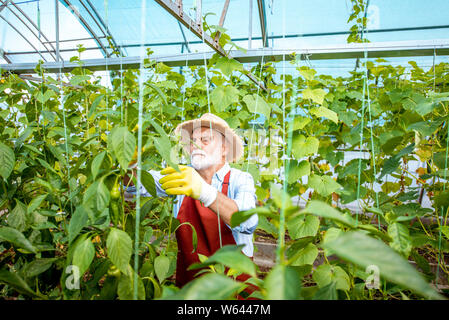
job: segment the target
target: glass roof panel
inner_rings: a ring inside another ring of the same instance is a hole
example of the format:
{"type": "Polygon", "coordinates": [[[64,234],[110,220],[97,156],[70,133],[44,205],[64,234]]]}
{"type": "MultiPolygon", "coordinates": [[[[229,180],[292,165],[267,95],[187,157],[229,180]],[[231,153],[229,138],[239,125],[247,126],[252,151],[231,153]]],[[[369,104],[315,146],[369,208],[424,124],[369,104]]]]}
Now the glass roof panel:
{"type": "MultiPolygon", "coordinates": [[[[104,57],[104,52],[112,53],[107,37],[122,50],[124,56],[140,56],[141,46],[151,47],[155,55],[177,55],[190,52],[210,52],[211,48],[187,28],[183,26],[154,0],[117,1],[93,0],[59,0],[60,30],[59,34],[61,55],[65,61],[76,54],[77,45],[81,44],[87,49],[81,55],[83,59],[104,57]]],[[[347,20],[352,11],[351,0],[263,0],[269,48],[291,50],[327,46],[339,46],[346,45],[350,27],[355,23],[347,20]]],[[[449,40],[449,26],[446,22],[446,17],[449,7],[449,1],[445,0],[424,1],[420,0],[397,1],[369,0],[367,32],[366,37],[372,42],[405,41],[444,39],[449,40]]],[[[56,43],[55,0],[35,0],[19,1],[9,1],[0,13],[0,47],[12,61],[36,62],[41,58],[39,51],[50,51],[49,61],[54,61],[56,43]],[[29,52],[28,60],[24,52],[29,52]],[[20,54],[20,58],[14,56],[20,54]]],[[[248,37],[251,28],[251,48],[256,49],[262,47],[258,0],[231,0],[224,23],[227,32],[238,45],[244,48],[249,48],[248,37]],[[250,11],[252,24],[249,29],[250,11]]],[[[202,14],[214,13],[206,16],[206,20],[209,25],[218,25],[225,0],[202,0],[202,14]]],[[[184,14],[195,20],[195,0],[183,1],[184,14]]],[[[6,0],[0,0],[0,10],[2,5],[6,0]]]]}

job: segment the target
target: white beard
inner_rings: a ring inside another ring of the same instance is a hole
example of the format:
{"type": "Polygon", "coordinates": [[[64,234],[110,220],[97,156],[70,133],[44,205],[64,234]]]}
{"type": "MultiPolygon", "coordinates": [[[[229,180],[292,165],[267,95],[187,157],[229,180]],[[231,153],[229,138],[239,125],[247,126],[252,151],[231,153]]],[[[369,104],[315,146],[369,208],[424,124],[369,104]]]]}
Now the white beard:
{"type": "Polygon", "coordinates": [[[221,162],[221,157],[222,157],[221,153],[217,148],[212,155],[207,155],[204,151],[200,150],[196,150],[192,152],[191,157],[191,163],[194,169],[197,170],[201,170],[206,169],[212,166],[221,162]]]}

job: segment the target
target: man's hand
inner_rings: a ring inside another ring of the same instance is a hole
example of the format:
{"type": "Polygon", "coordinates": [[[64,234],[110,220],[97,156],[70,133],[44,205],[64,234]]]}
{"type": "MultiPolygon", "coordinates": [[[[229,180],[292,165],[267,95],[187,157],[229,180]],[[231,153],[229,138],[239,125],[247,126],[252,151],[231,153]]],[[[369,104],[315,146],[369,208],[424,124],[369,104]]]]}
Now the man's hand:
{"type": "Polygon", "coordinates": [[[215,201],[218,191],[213,187],[207,183],[203,179],[194,168],[182,165],[179,166],[181,172],[177,172],[174,168],[168,167],[162,170],[160,174],[167,175],[159,180],[163,189],[165,189],[166,193],[170,195],[178,195],[183,194],[199,200],[207,207],[215,201]]]}

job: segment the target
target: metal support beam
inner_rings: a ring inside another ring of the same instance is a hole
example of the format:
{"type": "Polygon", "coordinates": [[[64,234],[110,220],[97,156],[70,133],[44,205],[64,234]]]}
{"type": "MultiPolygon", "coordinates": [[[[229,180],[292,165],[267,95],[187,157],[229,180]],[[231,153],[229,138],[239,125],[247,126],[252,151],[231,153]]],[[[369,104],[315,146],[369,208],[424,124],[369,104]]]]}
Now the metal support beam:
{"type": "Polygon", "coordinates": [[[47,61],[40,51],[29,41],[27,37],[26,37],[11,23],[5,18],[4,17],[0,15],[1,20],[2,19],[18,34],[35,50],[35,52],[39,54],[44,61],[47,61]]]}
{"type": "MultiPolygon", "coordinates": [[[[159,4],[180,22],[184,25],[198,37],[204,40],[204,42],[214,50],[223,56],[231,58],[233,57],[226,53],[219,43],[210,37],[210,35],[204,33],[202,29],[201,0],[196,1],[197,18],[196,25],[188,16],[183,13],[182,9],[182,5],[176,4],[169,0],[154,0],[159,4]]],[[[266,91],[267,90],[263,83],[259,82],[254,75],[252,75],[250,71],[246,70],[245,75],[258,85],[261,88],[266,91]]],[[[224,16],[222,17],[224,22],[224,16]]]]}
{"type": "Polygon", "coordinates": [[[177,21],[181,32],[184,40],[184,43],[182,44],[183,48],[185,46],[190,54],[191,51],[189,47],[187,39],[184,32],[182,28],[182,26],[179,21],[177,21]]]}
{"type": "MultiPolygon", "coordinates": [[[[435,51],[437,55],[449,55],[449,40],[423,40],[421,41],[385,42],[381,43],[354,43],[338,46],[340,47],[325,46],[303,49],[280,50],[266,49],[249,50],[245,53],[238,50],[232,51],[233,58],[242,63],[256,63],[260,62],[262,58],[267,62],[271,61],[276,62],[282,61],[285,56],[285,60],[293,60],[293,52],[298,56],[306,56],[310,60],[354,59],[358,57],[363,59],[366,50],[369,58],[405,57],[428,56],[432,57],[435,51]]],[[[187,60],[189,66],[198,65],[204,65],[204,60],[203,53],[193,53],[191,54],[182,54],[175,56],[153,56],[152,59],[173,67],[185,66],[187,60]]],[[[108,70],[133,69],[139,69],[141,61],[141,57],[125,57],[121,58],[109,58],[107,62],[108,70]]],[[[19,64],[12,64],[0,65],[1,69],[20,74],[26,73],[33,74],[37,63],[21,63],[19,64]]],[[[78,63],[63,62],[59,63],[53,62],[43,63],[43,68],[52,73],[58,73],[60,67],[63,72],[68,72],[77,67],[80,67],[78,63]]],[[[106,70],[106,59],[89,59],[82,61],[84,67],[94,71],[106,70]]],[[[206,59],[208,60],[213,56],[214,52],[206,52],[206,59]]]]}
{"type": "Polygon", "coordinates": [[[10,1],[11,0],[6,0],[0,7],[0,12],[2,12],[7,6],[10,1]]]}
{"type": "Polygon", "coordinates": [[[98,44],[102,49],[105,56],[109,58],[110,55],[96,34],[90,26],[86,21],[80,14],[76,8],[71,4],[69,0],[63,0],[66,5],[75,15],[79,20],[81,23],[87,30],[95,39],[98,44]]]}
{"type": "MultiPolygon", "coordinates": [[[[189,16],[184,14],[182,10],[182,5],[180,6],[169,0],[155,0],[156,2],[176,19],[188,29],[194,33],[198,37],[203,40],[203,32],[201,24],[198,26],[197,22],[193,21],[189,16]]],[[[222,55],[227,56],[223,49],[219,44],[214,42],[214,41],[208,34],[204,34],[204,42],[210,47],[222,55]]]]}
{"type": "MultiPolygon", "coordinates": [[[[226,16],[229,5],[229,0],[226,0],[223,8],[221,16],[219,22],[219,26],[222,27],[223,27],[225,18],[226,16]]],[[[221,34],[220,31],[217,31],[214,41],[217,43],[218,43],[220,35],[221,34]]]]}
{"type": "Polygon", "coordinates": [[[110,37],[111,40],[114,46],[118,49],[120,54],[123,55],[123,54],[120,47],[119,47],[112,34],[109,30],[109,28],[104,21],[101,16],[98,12],[95,7],[91,2],[90,0],[86,0],[89,5],[92,9],[94,13],[99,21],[103,26],[106,30],[104,32],[103,30],[97,22],[97,21],[92,15],[89,9],[85,7],[83,2],[80,0],[80,1],[97,24],[100,28],[104,34],[105,36],[110,37]]]}
{"type": "Polygon", "coordinates": [[[266,24],[266,12],[265,7],[264,0],[257,0],[258,5],[258,9],[260,22],[261,29],[262,41],[263,47],[268,47],[268,42],[266,24]]]}
{"type": "MultiPolygon", "coordinates": [[[[45,35],[28,15],[23,12],[13,1],[10,1],[12,6],[20,13],[24,16],[27,21],[35,28],[38,33],[37,35],[34,30],[30,27],[30,25],[26,22],[13,10],[11,6],[7,8],[15,15],[18,20],[24,24],[24,25],[33,35],[43,46],[45,49],[44,53],[49,53],[55,61],[57,60],[53,53],[47,48],[47,44],[38,36],[40,35],[46,40],[48,41],[48,39],[45,35]]],[[[50,47],[54,50],[54,48],[50,43],[50,47]]],[[[2,2],[3,3],[4,2],[0,0],[0,2],[2,2]]]]}

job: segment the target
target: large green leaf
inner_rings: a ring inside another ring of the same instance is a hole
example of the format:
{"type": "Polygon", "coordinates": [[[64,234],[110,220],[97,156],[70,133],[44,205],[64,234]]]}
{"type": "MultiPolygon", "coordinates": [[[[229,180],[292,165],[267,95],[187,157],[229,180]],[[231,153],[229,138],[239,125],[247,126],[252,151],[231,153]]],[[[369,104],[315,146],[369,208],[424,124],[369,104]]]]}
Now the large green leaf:
{"type": "Polygon", "coordinates": [[[216,112],[224,112],[227,107],[233,103],[238,103],[239,90],[232,86],[218,86],[211,92],[210,97],[211,101],[213,104],[216,112]]]}
{"type": "Polygon", "coordinates": [[[213,264],[220,263],[237,271],[238,272],[245,273],[256,277],[256,267],[254,263],[245,255],[241,251],[243,246],[226,245],[218,250],[211,256],[207,260],[202,263],[195,264],[189,268],[194,269],[205,267],[213,264]]]}
{"type": "Polygon", "coordinates": [[[149,192],[151,196],[156,197],[157,195],[156,189],[156,185],[154,179],[154,177],[149,172],[145,171],[141,171],[141,182],[145,189],[149,192]]]}
{"type": "Polygon", "coordinates": [[[87,211],[87,210],[84,205],[79,205],[76,209],[69,223],[68,232],[69,240],[69,244],[73,241],[82,229],[82,228],[86,226],[89,217],[87,211]]]}
{"type": "Polygon", "coordinates": [[[300,162],[296,161],[292,161],[289,165],[287,173],[287,182],[290,184],[297,182],[297,180],[304,176],[308,176],[310,173],[310,164],[308,161],[304,160],[300,162]]]}
{"type": "Polygon", "coordinates": [[[331,176],[325,175],[322,176],[314,174],[310,176],[309,177],[308,186],[316,191],[316,192],[325,197],[330,195],[334,192],[342,188],[342,186],[334,180],[331,176]]]}
{"type": "Polygon", "coordinates": [[[336,266],[327,264],[325,264],[317,267],[317,268],[313,273],[312,278],[317,284],[320,288],[324,287],[334,281],[336,285],[336,289],[345,290],[350,290],[350,279],[348,275],[340,266],[336,266]]]}
{"type": "Polygon", "coordinates": [[[303,135],[299,135],[295,137],[294,136],[292,143],[292,155],[298,160],[306,156],[315,155],[318,151],[319,144],[319,140],[315,137],[307,137],[307,138],[303,135]]]}
{"type": "Polygon", "coordinates": [[[412,244],[408,227],[398,222],[394,222],[388,226],[388,235],[394,240],[390,243],[390,247],[395,250],[406,258],[409,256],[412,249],[412,244]]]}
{"type": "Polygon", "coordinates": [[[26,281],[20,277],[17,273],[8,271],[9,270],[0,270],[0,283],[4,283],[14,288],[19,292],[35,298],[44,298],[44,296],[38,293],[37,293],[31,289],[26,281]]]}
{"type": "Polygon", "coordinates": [[[252,113],[258,113],[262,114],[268,119],[270,118],[271,108],[271,106],[266,102],[264,98],[256,94],[249,94],[244,97],[243,100],[247,106],[248,110],[252,113]]]}
{"type": "Polygon", "coordinates": [[[154,269],[157,277],[160,283],[162,283],[166,278],[170,276],[169,272],[170,270],[170,258],[165,255],[160,255],[155,258],[154,263],[154,269]]]}
{"type": "Polygon", "coordinates": [[[33,253],[37,253],[36,249],[26,237],[19,231],[14,228],[4,226],[0,226],[0,242],[5,241],[9,242],[18,247],[26,250],[33,253]]]}
{"type": "Polygon", "coordinates": [[[230,59],[226,57],[220,56],[217,60],[215,64],[215,67],[219,68],[223,73],[224,75],[229,76],[234,71],[243,71],[243,65],[239,62],[234,59],[230,59]]]}
{"type": "Polygon", "coordinates": [[[369,266],[373,265],[378,267],[382,278],[402,286],[429,299],[444,299],[441,295],[425,281],[421,274],[405,259],[381,241],[370,237],[358,231],[351,231],[340,236],[335,240],[324,245],[325,248],[329,248],[337,255],[343,259],[355,264],[364,269],[369,266]]]}
{"type": "Polygon", "coordinates": [[[311,200],[308,204],[304,210],[300,213],[309,213],[325,218],[334,220],[342,223],[346,225],[354,228],[356,224],[354,219],[347,215],[343,215],[341,212],[324,202],[316,200],[311,200]]]}
{"type": "Polygon", "coordinates": [[[171,154],[172,149],[170,139],[161,126],[152,119],[148,119],[149,121],[160,135],[160,137],[155,137],[153,138],[154,144],[156,148],[161,156],[167,163],[168,165],[172,167],[176,170],[179,171],[178,165],[172,161],[171,154]]]}
{"type": "Polygon", "coordinates": [[[119,270],[127,275],[129,262],[132,254],[132,240],[127,233],[121,230],[115,228],[111,228],[111,229],[106,242],[107,252],[109,258],[119,270]]]}
{"type": "Polygon", "coordinates": [[[28,205],[27,210],[27,214],[31,214],[32,213],[41,205],[43,201],[47,198],[48,194],[43,194],[33,198],[28,205]]]}
{"type": "Polygon", "coordinates": [[[90,238],[85,238],[82,242],[78,243],[73,253],[73,257],[72,264],[77,266],[79,268],[79,272],[80,276],[84,274],[84,272],[88,269],[94,258],[95,254],[95,249],[93,244],[90,238]]]}
{"type": "Polygon", "coordinates": [[[264,286],[266,290],[266,298],[270,300],[295,300],[299,298],[299,294],[301,289],[301,280],[298,274],[294,268],[288,266],[280,265],[276,265],[269,273],[265,279],[264,286]]]}
{"type": "Polygon", "coordinates": [[[302,93],[303,95],[303,99],[310,99],[314,102],[319,104],[323,104],[326,93],[323,89],[319,88],[315,89],[305,88],[302,93]]]}
{"type": "Polygon", "coordinates": [[[99,172],[103,161],[106,154],[106,151],[103,151],[96,155],[92,162],[91,167],[92,177],[94,181],[99,172]]]}
{"type": "Polygon", "coordinates": [[[295,253],[294,253],[290,259],[291,261],[291,265],[294,266],[299,266],[312,265],[317,257],[319,252],[318,251],[317,246],[312,243],[308,243],[305,247],[299,250],[295,253]]]}
{"type": "Polygon", "coordinates": [[[38,275],[44,272],[50,268],[53,264],[55,262],[59,259],[57,258],[37,258],[24,266],[21,270],[21,274],[23,274],[25,278],[30,278],[38,275]]]}
{"type": "Polygon", "coordinates": [[[6,145],[0,142],[0,175],[5,181],[9,177],[14,167],[15,163],[15,157],[14,153],[12,149],[6,145]]]}
{"type": "Polygon", "coordinates": [[[9,215],[8,216],[8,225],[9,225],[14,228],[21,232],[25,231],[28,227],[27,206],[18,200],[16,198],[16,205],[9,215]]]}
{"type": "MultiPolygon", "coordinates": [[[[217,273],[209,273],[198,278],[192,281],[182,288],[176,295],[176,299],[195,300],[224,300],[233,297],[243,288],[244,284],[240,282],[235,281],[228,277],[217,273]]],[[[169,299],[173,299],[173,297],[166,297],[169,299]]]]}
{"type": "Polygon", "coordinates": [[[100,213],[101,212],[109,205],[110,199],[110,192],[108,188],[104,182],[102,177],[99,181],[97,187],[96,201],[97,209],[100,213]]]}
{"type": "Polygon", "coordinates": [[[338,124],[338,117],[337,113],[323,106],[319,106],[321,107],[312,108],[309,112],[317,117],[323,117],[328,119],[332,121],[337,124],[338,124]]]}
{"type": "Polygon", "coordinates": [[[112,130],[108,138],[108,143],[110,143],[112,149],[122,169],[127,170],[129,164],[132,159],[136,146],[136,140],[133,134],[130,133],[127,127],[117,127],[112,130]]]}
{"type": "Polygon", "coordinates": [[[382,179],[383,176],[393,173],[396,170],[400,163],[400,159],[405,155],[409,154],[410,153],[414,150],[415,144],[416,143],[412,143],[393,156],[387,159],[384,163],[379,179],[382,179]]]}
{"type": "Polygon", "coordinates": [[[300,215],[295,217],[294,217],[287,222],[287,226],[289,234],[292,239],[297,239],[305,237],[315,236],[318,231],[320,223],[319,218],[313,215],[300,215]]]}
{"type": "MultiPolygon", "coordinates": [[[[128,270],[126,274],[122,274],[120,277],[117,289],[117,293],[120,300],[134,300],[134,270],[128,265],[128,270]]],[[[137,300],[145,300],[145,287],[141,278],[138,275],[137,280],[137,300]]]]}
{"type": "Polygon", "coordinates": [[[275,218],[277,216],[271,212],[271,210],[265,207],[257,207],[252,209],[243,211],[239,211],[232,214],[231,218],[231,222],[230,226],[233,228],[240,225],[240,224],[248,219],[253,215],[256,214],[259,216],[266,216],[275,218]]]}

